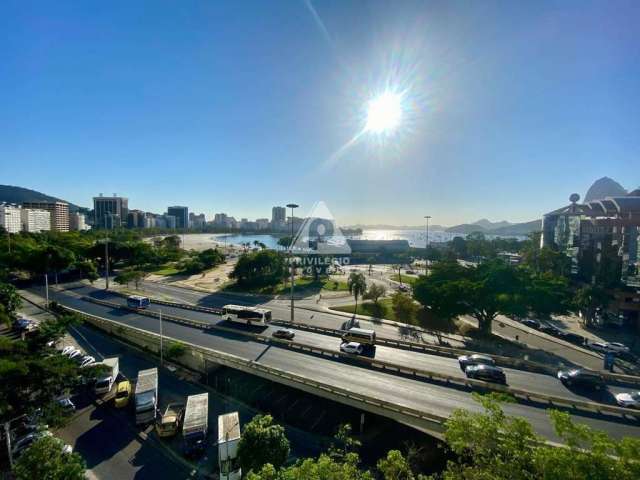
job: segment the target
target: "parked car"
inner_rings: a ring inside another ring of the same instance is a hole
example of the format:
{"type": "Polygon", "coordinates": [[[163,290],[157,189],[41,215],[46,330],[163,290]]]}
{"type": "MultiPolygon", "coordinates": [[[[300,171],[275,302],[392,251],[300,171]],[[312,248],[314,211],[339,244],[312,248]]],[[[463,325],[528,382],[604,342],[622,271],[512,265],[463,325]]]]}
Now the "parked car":
{"type": "Polygon", "coordinates": [[[629,353],[630,351],[629,347],[621,343],[617,342],[610,342],[605,344],[608,351],[616,352],[617,353],[629,353]]]}
{"type": "Polygon", "coordinates": [[[465,370],[465,375],[469,378],[488,381],[506,384],[506,376],[503,370],[499,367],[491,365],[479,364],[481,365],[470,365],[465,370]]]}
{"type": "Polygon", "coordinates": [[[131,384],[129,380],[125,380],[118,383],[116,388],[116,392],[114,402],[116,408],[123,408],[127,406],[129,402],[132,392],[132,388],[131,384]]]}
{"type": "Polygon", "coordinates": [[[602,389],[604,386],[604,381],[601,375],[597,373],[583,369],[573,369],[569,370],[560,370],[557,374],[558,379],[566,386],[578,386],[590,388],[598,390],[602,389]]]}
{"type": "Polygon", "coordinates": [[[540,322],[539,322],[536,320],[527,318],[520,321],[524,325],[534,329],[540,329],[540,322]]]}
{"type": "Polygon", "coordinates": [[[560,337],[564,336],[564,332],[562,330],[555,326],[547,323],[541,323],[538,329],[542,332],[555,336],[560,337]]]}
{"type": "Polygon", "coordinates": [[[12,449],[12,453],[14,460],[16,459],[37,440],[44,437],[51,436],[53,435],[47,430],[41,430],[29,434],[17,440],[13,445],[12,449]]]}
{"type": "Polygon", "coordinates": [[[589,344],[588,343],[588,347],[593,350],[597,352],[604,353],[608,351],[610,351],[609,350],[606,343],[600,342],[594,342],[589,344]]]}
{"type": "Polygon", "coordinates": [[[76,408],[75,404],[73,403],[69,397],[58,398],[57,402],[61,407],[64,413],[69,414],[75,412],[76,408]]]}
{"type": "MultiPolygon", "coordinates": [[[[85,367],[91,365],[95,363],[95,359],[93,356],[85,355],[78,360],[80,367],[85,367]]],[[[77,356],[76,359],[78,358],[77,356]]]]}
{"type": "Polygon", "coordinates": [[[570,332],[564,332],[563,339],[571,343],[573,343],[577,345],[583,345],[586,338],[578,334],[570,332]]]}
{"type": "Polygon", "coordinates": [[[489,365],[494,366],[495,362],[493,358],[487,355],[477,354],[471,355],[463,355],[458,357],[459,364],[461,369],[465,371],[468,366],[477,365],[489,365]]]}
{"type": "Polygon", "coordinates": [[[634,392],[626,392],[620,393],[615,396],[617,404],[621,406],[628,408],[640,408],[640,391],[636,391],[634,392]]]}
{"type": "Polygon", "coordinates": [[[290,340],[294,338],[295,337],[295,333],[293,330],[285,328],[277,328],[272,334],[273,337],[286,339],[290,340]]]}
{"type": "Polygon", "coordinates": [[[345,342],[347,343],[342,343],[340,346],[340,350],[345,353],[354,354],[358,354],[356,355],[362,354],[363,350],[363,347],[360,343],[356,342],[345,342]]]}
{"type": "Polygon", "coordinates": [[[75,347],[71,346],[66,346],[61,350],[61,354],[63,355],[67,355],[73,351],[77,350],[76,349],[75,347]]]}
{"type": "Polygon", "coordinates": [[[411,288],[407,285],[405,284],[401,284],[396,288],[401,292],[410,292],[411,288]]]}

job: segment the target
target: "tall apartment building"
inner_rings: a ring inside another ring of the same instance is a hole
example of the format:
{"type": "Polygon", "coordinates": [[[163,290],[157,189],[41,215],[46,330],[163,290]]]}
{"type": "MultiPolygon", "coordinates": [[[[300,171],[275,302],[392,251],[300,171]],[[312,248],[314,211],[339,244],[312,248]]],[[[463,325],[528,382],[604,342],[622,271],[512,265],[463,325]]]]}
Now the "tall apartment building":
{"type": "Polygon", "coordinates": [[[61,232],[69,232],[69,206],[67,202],[57,201],[50,202],[46,201],[32,202],[23,202],[22,207],[24,208],[49,211],[51,216],[51,230],[61,232]]]}
{"type": "Polygon", "coordinates": [[[206,221],[205,214],[202,213],[197,215],[192,212],[190,213],[189,214],[189,227],[195,229],[201,229],[205,227],[206,221]]]}
{"type": "Polygon", "coordinates": [[[5,204],[0,204],[0,227],[4,228],[4,230],[10,233],[17,233],[21,231],[22,227],[21,214],[21,210],[20,206],[5,204]]]}
{"type": "Polygon", "coordinates": [[[28,232],[32,232],[34,233],[51,230],[51,213],[47,210],[23,208],[21,210],[21,216],[22,230],[28,232]]]}
{"type": "Polygon", "coordinates": [[[176,228],[184,229],[189,227],[189,218],[188,207],[184,206],[170,206],[167,210],[167,215],[175,217],[176,221],[176,228]]]}
{"type": "Polygon", "coordinates": [[[90,229],[86,223],[86,219],[85,215],[77,212],[70,214],[70,230],[75,231],[82,231],[90,229]]]}
{"type": "Polygon", "coordinates": [[[105,197],[101,195],[93,198],[94,204],[94,228],[107,228],[111,229],[120,227],[127,221],[128,215],[128,198],[115,196],[109,197],[105,197]]]}
{"type": "Polygon", "coordinates": [[[278,224],[276,225],[284,224],[286,220],[286,211],[285,207],[278,206],[274,206],[272,209],[272,217],[271,221],[273,225],[278,224]]]}
{"type": "Polygon", "coordinates": [[[140,211],[142,210],[133,209],[129,211],[127,217],[127,228],[145,228],[146,212],[140,211]]]}
{"type": "Polygon", "coordinates": [[[258,218],[260,219],[256,219],[255,223],[258,230],[265,230],[269,229],[269,227],[270,223],[268,218],[258,218]]]}

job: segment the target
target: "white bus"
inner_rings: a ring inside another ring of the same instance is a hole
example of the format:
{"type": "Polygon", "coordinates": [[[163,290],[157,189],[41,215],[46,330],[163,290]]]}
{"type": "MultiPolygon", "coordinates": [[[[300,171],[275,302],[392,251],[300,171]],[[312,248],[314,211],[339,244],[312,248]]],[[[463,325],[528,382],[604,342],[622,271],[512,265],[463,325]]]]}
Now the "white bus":
{"type": "Polygon", "coordinates": [[[342,340],[345,342],[357,342],[365,346],[374,346],[376,342],[376,334],[374,330],[370,330],[358,328],[351,328],[342,335],[342,340]]]}
{"type": "Polygon", "coordinates": [[[233,305],[224,305],[223,310],[222,317],[229,321],[246,324],[247,325],[257,325],[266,326],[267,323],[271,321],[271,311],[264,308],[233,305]]]}
{"type": "Polygon", "coordinates": [[[130,308],[143,309],[149,306],[150,302],[149,298],[147,297],[135,295],[132,295],[127,298],[127,304],[130,308]]]}

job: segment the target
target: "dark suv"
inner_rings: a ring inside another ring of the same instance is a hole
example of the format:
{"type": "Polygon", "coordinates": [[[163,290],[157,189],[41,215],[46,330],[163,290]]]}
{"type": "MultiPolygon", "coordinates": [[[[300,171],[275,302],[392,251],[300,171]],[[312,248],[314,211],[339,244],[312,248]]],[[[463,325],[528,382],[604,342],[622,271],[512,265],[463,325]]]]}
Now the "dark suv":
{"type": "Polygon", "coordinates": [[[478,354],[471,355],[463,355],[458,357],[459,364],[461,369],[465,371],[467,367],[474,365],[495,365],[495,361],[490,356],[478,354]]]}
{"type": "Polygon", "coordinates": [[[599,390],[603,388],[604,382],[600,374],[583,369],[573,369],[571,370],[562,370],[557,373],[557,376],[564,385],[569,386],[574,386],[585,387],[599,390]]]}
{"type": "Polygon", "coordinates": [[[499,367],[488,365],[470,365],[465,369],[465,373],[468,378],[494,382],[506,384],[506,376],[503,370],[499,367]]]}

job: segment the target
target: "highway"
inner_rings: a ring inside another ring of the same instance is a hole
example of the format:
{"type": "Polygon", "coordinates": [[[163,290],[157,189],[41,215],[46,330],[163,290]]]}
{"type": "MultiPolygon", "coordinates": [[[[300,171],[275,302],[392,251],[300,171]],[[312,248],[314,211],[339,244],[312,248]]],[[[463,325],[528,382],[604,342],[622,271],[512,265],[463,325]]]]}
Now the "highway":
{"type": "MultiPolygon", "coordinates": [[[[476,403],[472,401],[470,392],[464,388],[420,381],[362,367],[333,359],[325,358],[283,348],[279,348],[248,340],[245,336],[202,330],[169,322],[163,322],[164,335],[235,355],[343,388],[438,415],[449,415],[455,408],[479,409],[476,403]]],[[[126,312],[84,301],[77,296],[92,293],[90,288],[82,287],[69,292],[51,293],[52,298],[61,303],[80,310],[155,333],[159,333],[159,323],[157,319],[126,312]]],[[[421,362],[430,369],[438,368],[447,373],[460,372],[454,359],[394,349],[379,347],[377,354],[382,359],[396,362],[403,361],[417,367],[413,362],[421,362]]],[[[575,412],[574,417],[578,420],[608,432],[614,436],[639,436],[640,430],[638,422],[609,415],[575,412]]],[[[523,417],[530,421],[537,432],[551,439],[555,438],[544,407],[536,404],[515,404],[504,406],[507,413],[523,417]]],[[[563,387],[552,377],[507,369],[508,382],[515,387],[517,382],[524,388],[549,389],[549,394],[558,394],[563,387]],[[540,382],[540,387],[533,382],[540,382]]],[[[337,348],[338,338],[299,331],[297,340],[307,343],[318,342],[318,346],[327,347],[331,344],[337,348]]],[[[207,318],[212,322],[219,322],[219,317],[213,315],[162,306],[163,312],[200,320],[207,318]]],[[[572,395],[569,391],[563,390],[564,396],[572,395]]],[[[104,292],[94,290],[92,294],[97,295],[104,292]]]]}

